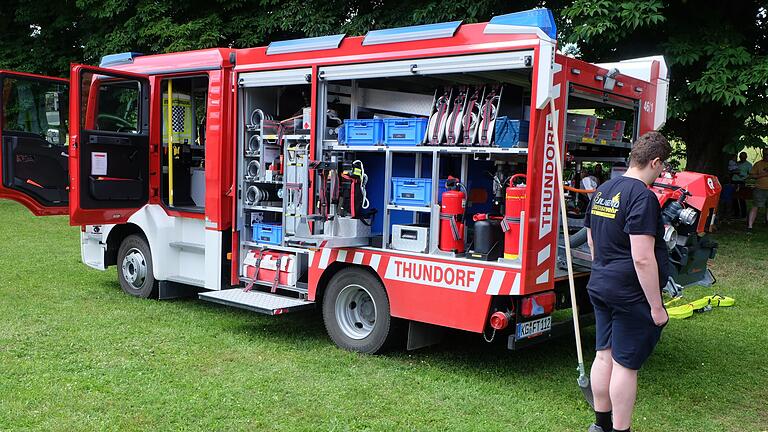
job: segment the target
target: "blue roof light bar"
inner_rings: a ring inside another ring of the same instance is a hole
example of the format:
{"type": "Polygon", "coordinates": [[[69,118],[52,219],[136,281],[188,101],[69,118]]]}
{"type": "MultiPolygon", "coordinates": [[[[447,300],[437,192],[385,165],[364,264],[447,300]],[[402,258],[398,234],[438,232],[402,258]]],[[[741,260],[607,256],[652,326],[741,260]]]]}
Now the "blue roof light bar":
{"type": "Polygon", "coordinates": [[[316,37],[288,40],[275,42],[270,43],[265,54],[270,55],[313,51],[338,48],[346,34],[339,34],[335,35],[316,37]]]}
{"type": "Polygon", "coordinates": [[[132,52],[125,52],[121,53],[106,55],[102,57],[99,66],[102,67],[114,66],[124,64],[128,64],[133,63],[135,58],[143,55],[142,53],[132,52]]]}
{"type": "Polygon", "coordinates": [[[365,35],[362,46],[399,42],[434,39],[448,37],[452,37],[463,21],[454,21],[448,22],[387,29],[370,31],[365,35]]]}
{"type": "Polygon", "coordinates": [[[530,10],[507,14],[493,17],[487,25],[484,31],[485,34],[500,34],[521,33],[530,32],[530,28],[534,28],[539,30],[550,39],[556,39],[557,33],[556,25],[551,10],[544,8],[530,10]]]}

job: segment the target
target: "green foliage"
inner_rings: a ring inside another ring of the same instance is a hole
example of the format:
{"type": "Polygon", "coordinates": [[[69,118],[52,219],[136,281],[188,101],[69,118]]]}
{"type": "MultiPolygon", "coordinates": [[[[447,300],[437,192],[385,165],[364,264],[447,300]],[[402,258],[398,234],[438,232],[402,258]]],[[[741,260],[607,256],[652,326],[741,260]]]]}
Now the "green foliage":
{"type": "Polygon", "coordinates": [[[575,0],[562,11],[568,22],[568,40],[578,45],[586,60],[604,61],[658,54],[663,54],[670,69],[671,83],[668,120],[665,132],[686,144],[689,168],[718,173],[723,165],[722,153],[734,153],[744,147],[760,147],[765,145],[766,128],[764,120],[768,114],[768,32],[765,3],[757,0],[701,4],[697,2],[649,0],[599,1],[575,0]]]}
{"type": "Polygon", "coordinates": [[[373,1],[357,0],[348,1],[334,0],[167,0],[77,0],[73,1],[29,0],[6,0],[0,11],[0,25],[4,29],[0,37],[0,67],[56,75],[66,75],[70,62],[98,63],[101,56],[112,53],[130,51],[149,53],[160,53],[226,46],[241,48],[266,45],[269,41],[341,33],[359,35],[373,29],[460,19],[469,22],[488,20],[492,15],[534,7],[540,1],[528,0],[512,3],[501,0],[412,1],[408,0],[373,1]]]}
{"type": "Polygon", "coordinates": [[[105,54],[127,51],[158,53],[214,47],[250,47],[266,45],[268,41],[340,33],[359,35],[372,29],[461,19],[469,23],[487,20],[494,15],[545,5],[553,10],[560,32],[560,46],[590,61],[608,61],[664,53],[671,70],[670,117],[665,132],[686,144],[692,168],[709,171],[718,171],[713,165],[722,157],[722,149],[731,153],[742,146],[764,146],[765,122],[758,120],[768,118],[768,33],[764,1],[706,2],[655,0],[524,0],[513,2],[501,0],[191,0],[4,0],[0,14],[0,67],[66,77],[70,62],[95,64],[105,54]]]}
{"type": "Polygon", "coordinates": [[[665,18],[661,13],[663,2],[659,0],[639,1],[641,2],[630,1],[618,2],[610,0],[576,0],[562,11],[564,17],[578,24],[573,26],[571,37],[575,40],[589,41],[599,38],[601,42],[615,43],[625,37],[629,31],[663,22],[665,18]]]}

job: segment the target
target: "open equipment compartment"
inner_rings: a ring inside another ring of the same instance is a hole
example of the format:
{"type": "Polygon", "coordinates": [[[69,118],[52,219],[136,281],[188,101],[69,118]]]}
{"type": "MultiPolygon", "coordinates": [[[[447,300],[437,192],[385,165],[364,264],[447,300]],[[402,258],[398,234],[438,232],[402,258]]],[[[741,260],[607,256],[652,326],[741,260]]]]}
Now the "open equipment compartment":
{"type": "MultiPolygon", "coordinates": [[[[379,215],[372,223],[372,246],[401,251],[439,255],[459,260],[476,259],[500,262],[520,268],[520,259],[503,259],[503,240],[498,242],[492,254],[474,254],[474,214],[493,215],[480,218],[484,224],[493,219],[498,229],[503,218],[506,185],[513,174],[524,174],[527,170],[527,147],[531,106],[532,51],[510,52],[376,63],[321,67],[319,71],[317,112],[330,115],[318,115],[318,154],[325,160],[361,160],[368,178],[368,199],[379,215]],[[451,222],[459,232],[457,242],[463,247],[454,249],[442,247],[440,239],[448,225],[440,203],[449,176],[459,179],[467,208],[451,222]],[[499,139],[500,125],[505,127],[503,143],[499,139]],[[513,137],[506,135],[513,122],[515,128],[513,137]],[[482,122],[484,115],[495,122],[482,122]],[[393,124],[400,129],[386,128],[393,124]]],[[[515,238],[521,240],[523,225],[517,217],[515,238]]]]}
{"type": "MultiPolygon", "coordinates": [[[[565,161],[565,197],[569,231],[573,237],[583,228],[589,202],[592,197],[592,193],[602,182],[623,174],[628,166],[628,159],[632,144],[637,138],[640,125],[640,100],[613,93],[613,87],[601,89],[591,88],[572,82],[568,82],[565,112],[564,136],[568,156],[565,161]]],[[[585,271],[591,267],[591,255],[586,241],[579,240],[579,244],[572,241],[572,253],[576,270],[585,271]]],[[[565,272],[565,254],[564,237],[561,232],[558,238],[558,272],[565,272]]],[[[575,236],[584,240],[587,236],[575,236]]]]}
{"type": "Polygon", "coordinates": [[[579,230],[583,225],[583,219],[591,194],[582,191],[595,189],[603,181],[623,174],[627,167],[628,159],[632,144],[637,137],[640,113],[639,101],[613,93],[584,87],[574,83],[569,83],[567,99],[564,136],[569,157],[565,167],[566,195],[570,230],[579,230]]]}
{"type": "Polygon", "coordinates": [[[309,163],[311,68],[243,73],[238,78],[238,125],[236,225],[239,232],[238,272],[242,281],[271,286],[273,293],[277,288],[306,294],[307,288],[308,250],[287,246],[287,240],[295,235],[298,220],[308,212],[309,195],[308,167],[309,163]]]}

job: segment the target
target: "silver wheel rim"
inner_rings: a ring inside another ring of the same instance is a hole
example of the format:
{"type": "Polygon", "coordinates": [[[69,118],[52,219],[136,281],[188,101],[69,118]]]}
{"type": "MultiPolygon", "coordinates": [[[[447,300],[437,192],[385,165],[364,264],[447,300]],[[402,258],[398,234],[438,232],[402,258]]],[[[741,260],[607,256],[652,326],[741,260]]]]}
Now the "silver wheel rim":
{"type": "Polygon", "coordinates": [[[357,284],[350,284],[343,288],[336,299],[335,306],[335,312],[336,320],[340,328],[345,335],[353,339],[362,339],[370,335],[374,328],[377,314],[376,305],[371,295],[367,289],[357,284]]]}
{"type": "Polygon", "coordinates": [[[133,289],[141,289],[146,281],[147,273],[147,266],[145,258],[142,252],[136,248],[131,248],[125,256],[121,265],[123,277],[133,289]]]}

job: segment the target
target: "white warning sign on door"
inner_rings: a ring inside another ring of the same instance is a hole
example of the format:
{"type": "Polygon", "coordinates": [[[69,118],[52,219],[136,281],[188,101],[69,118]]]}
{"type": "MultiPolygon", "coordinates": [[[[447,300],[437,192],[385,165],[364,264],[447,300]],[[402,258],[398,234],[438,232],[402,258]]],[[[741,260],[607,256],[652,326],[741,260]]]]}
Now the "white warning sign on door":
{"type": "Polygon", "coordinates": [[[108,157],[106,152],[91,152],[91,175],[96,176],[107,176],[108,157]]]}

